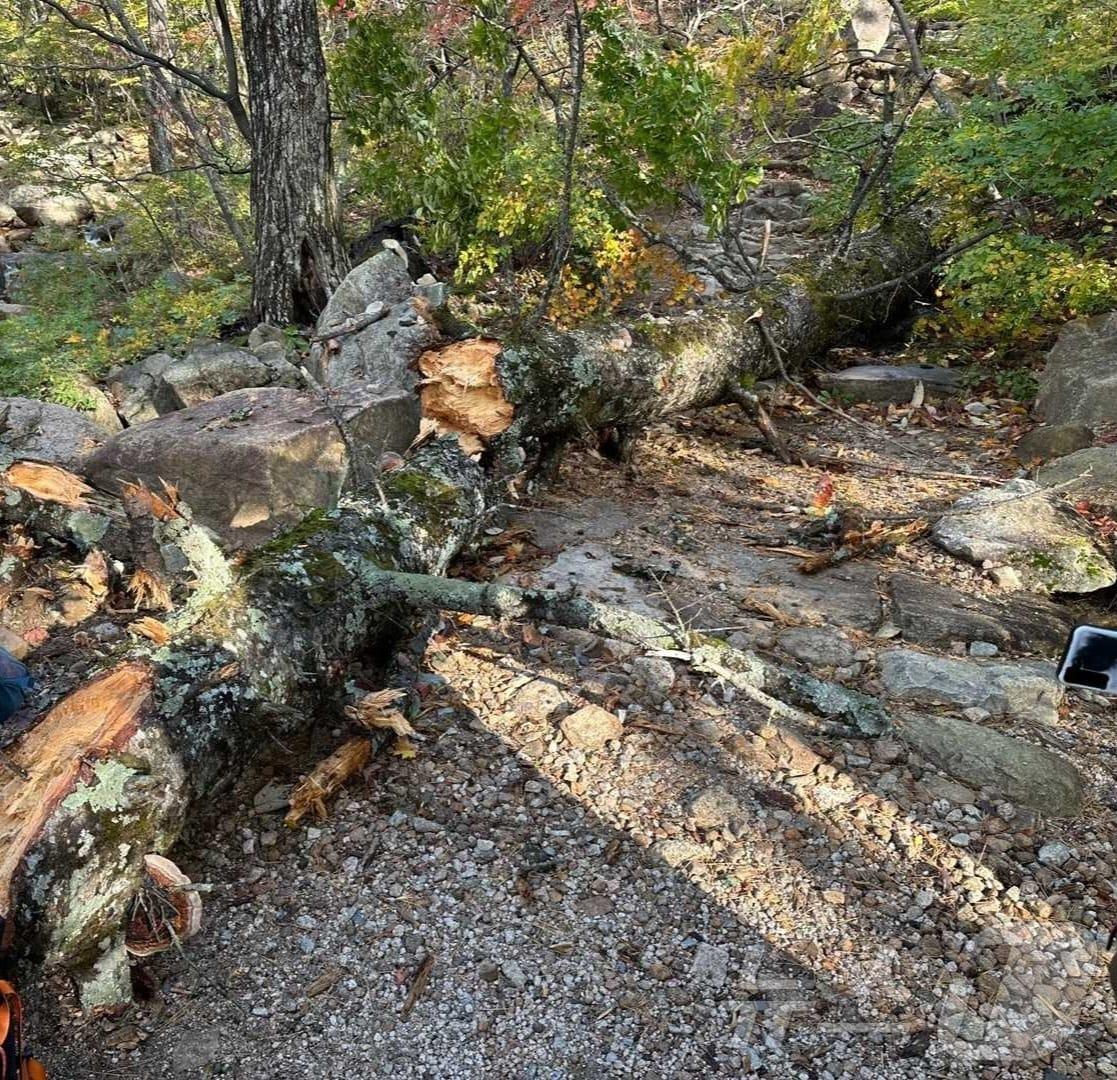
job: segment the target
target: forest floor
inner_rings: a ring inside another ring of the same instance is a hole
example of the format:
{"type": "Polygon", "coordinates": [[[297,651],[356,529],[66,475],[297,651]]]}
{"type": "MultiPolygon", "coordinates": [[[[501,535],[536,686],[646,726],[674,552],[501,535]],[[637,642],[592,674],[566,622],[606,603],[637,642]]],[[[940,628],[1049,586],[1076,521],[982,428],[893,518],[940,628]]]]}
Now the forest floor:
{"type": "MultiPolygon", "coordinates": [[[[251,771],[201,815],[173,854],[192,879],[209,884],[201,933],[137,972],[141,1001],[123,1017],[82,1021],[60,981],[26,985],[36,1047],[56,1080],[114,1077],[665,1077],[1092,1077],[1117,1075],[1117,1020],[1104,968],[1117,835],[1117,763],[1112,718],[1101,705],[1072,698],[1055,726],[992,718],[985,722],[1054,748],[1078,765],[1088,785],[1087,811],[1076,821],[1054,821],[982,795],[933,770],[899,740],[787,739],[760,708],[678,659],[644,658],[630,646],[559,628],[451,616],[401,648],[396,661],[423,699],[417,757],[381,756],[331,804],[327,820],[282,827],[288,788],[342,740],[342,731],[323,726],[299,746],[264,745],[251,771]],[[623,717],[623,734],[598,749],[572,743],[558,726],[565,714],[592,703],[623,717]]],[[[741,637],[742,643],[871,692],[879,691],[876,657],[897,643],[888,600],[891,575],[908,574],[976,596],[993,588],[983,575],[919,541],[808,576],[803,574],[805,508],[830,476],[840,511],[872,517],[942,508],[976,482],[919,475],[934,470],[1007,478],[1016,471],[1007,451],[1027,418],[1013,402],[985,399],[980,409],[855,406],[856,424],[791,395],[776,414],[795,449],[847,457],[848,466],[778,465],[736,408],[706,410],[645,431],[627,466],[575,448],[532,509],[518,509],[457,572],[521,584],[578,585],[586,594],[741,637]]]]}

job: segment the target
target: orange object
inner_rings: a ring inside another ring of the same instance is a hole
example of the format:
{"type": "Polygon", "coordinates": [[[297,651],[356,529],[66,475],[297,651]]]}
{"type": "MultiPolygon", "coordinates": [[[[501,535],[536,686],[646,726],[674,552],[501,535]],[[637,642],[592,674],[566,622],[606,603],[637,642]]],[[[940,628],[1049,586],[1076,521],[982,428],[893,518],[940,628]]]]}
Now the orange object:
{"type": "Polygon", "coordinates": [[[0,1080],[46,1080],[46,1072],[38,1061],[25,1056],[23,1046],[23,1015],[22,1004],[18,994],[9,982],[0,979],[0,1080]]]}

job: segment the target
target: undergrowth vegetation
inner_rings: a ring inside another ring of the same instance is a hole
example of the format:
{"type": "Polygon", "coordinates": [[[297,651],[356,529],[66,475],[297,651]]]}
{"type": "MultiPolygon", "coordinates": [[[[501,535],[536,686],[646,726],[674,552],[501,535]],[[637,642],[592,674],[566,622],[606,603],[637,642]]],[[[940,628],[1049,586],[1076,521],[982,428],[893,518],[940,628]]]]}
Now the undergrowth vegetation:
{"type": "MultiPolygon", "coordinates": [[[[657,243],[663,223],[684,217],[718,235],[762,178],[765,160],[807,104],[805,85],[832,62],[847,12],[839,0],[808,0],[788,8],[760,2],[693,10],[684,6],[542,5],[530,0],[472,0],[465,4],[329,0],[322,17],[336,124],[336,150],[351,239],[384,218],[406,221],[455,292],[565,326],[610,315],[626,304],[688,304],[702,287],[685,255],[657,243]]],[[[1103,0],[913,0],[908,4],[927,68],[944,71],[956,115],[945,115],[910,68],[899,64],[876,92],[878,106],[847,109],[812,132],[812,167],[833,184],[819,207],[819,228],[876,228],[905,206],[933,206],[940,247],[963,247],[943,267],[940,310],[924,329],[984,348],[994,364],[1044,343],[1060,320],[1117,306],[1113,227],[1117,224],[1117,108],[1113,67],[1117,12],[1103,0]],[[888,166],[868,197],[850,207],[854,191],[885,153],[888,166]]],[[[35,310],[30,318],[0,323],[0,390],[80,402],[84,378],[157,349],[175,349],[233,326],[244,307],[249,277],[248,150],[220,107],[195,98],[194,151],[164,176],[145,168],[145,77],[96,37],[76,31],[43,10],[0,15],[0,50],[22,113],[42,136],[12,142],[0,167],[5,186],[45,177],[64,189],[92,193],[101,215],[118,214],[126,224],[113,244],[91,247],[76,233],[39,232],[35,244],[51,258],[23,268],[9,293],[35,310]],[[102,126],[136,145],[114,159],[74,164],[69,135],[76,127],[88,133],[102,126]]],[[[205,71],[220,61],[220,45],[204,7],[175,4],[168,29],[181,62],[205,71]]],[[[147,5],[126,0],[118,10],[143,30],[147,5]]],[[[78,16],[95,20],[109,11],[81,3],[78,16]]],[[[175,139],[191,142],[176,119],[175,139]]]]}

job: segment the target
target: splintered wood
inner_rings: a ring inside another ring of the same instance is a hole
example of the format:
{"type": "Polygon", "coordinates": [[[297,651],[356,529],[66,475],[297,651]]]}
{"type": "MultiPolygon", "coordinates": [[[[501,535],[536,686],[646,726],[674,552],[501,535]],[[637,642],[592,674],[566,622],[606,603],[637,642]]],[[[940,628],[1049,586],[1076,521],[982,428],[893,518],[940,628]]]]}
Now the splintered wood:
{"type": "Polygon", "coordinates": [[[83,766],[128,743],[151,700],[153,684],[152,670],[144,663],[125,663],[83,686],[54,706],[45,717],[9,750],[12,764],[26,773],[26,779],[9,771],[0,771],[0,916],[10,913],[12,881],[26,852],[34,843],[51,814],[74,788],[83,766]]]}
{"type": "Polygon", "coordinates": [[[334,794],[357,772],[366,764],[371,754],[372,745],[367,738],[361,736],[350,739],[317,765],[309,775],[292,791],[289,802],[290,808],[283,822],[289,827],[295,827],[307,813],[313,811],[317,818],[324,820],[327,816],[326,800],[334,794]]]}
{"type": "Polygon", "coordinates": [[[418,366],[423,378],[420,387],[424,430],[456,435],[464,452],[468,454],[479,453],[487,440],[506,430],[512,422],[515,409],[505,396],[497,374],[496,361],[502,345],[494,339],[472,338],[429,350],[420,356],[418,366]]]}
{"type": "Polygon", "coordinates": [[[71,509],[83,509],[88,507],[84,497],[92,492],[92,488],[76,475],[56,466],[30,461],[16,461],[3,473],[3,482],[10,487],[23,491],[39,501],[57,503],[71,509]]]}

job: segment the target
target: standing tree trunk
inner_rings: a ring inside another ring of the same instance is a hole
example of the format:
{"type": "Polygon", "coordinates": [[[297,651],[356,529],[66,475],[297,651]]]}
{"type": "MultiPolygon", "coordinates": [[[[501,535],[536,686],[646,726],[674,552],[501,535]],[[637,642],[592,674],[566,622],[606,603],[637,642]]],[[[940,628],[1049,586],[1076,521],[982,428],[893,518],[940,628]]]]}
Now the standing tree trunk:
{"type": "MultiPolygon", "coordinates": [[[[149,70],[144,75],[145,94],[149,105],[148,138],[149,160],[152,173],[165,174],[173,170],[174,162],[169,125],[172,103],[167,95],[178,91],[168,80],[157,77],[156,73],[149,70]]],[[[170,35],[166,0],[147,0],[148,39],[154,52],[168,58],[173,56],[173,48],[170,35]]]]}
{"type": "Polygon", "coordinates": [[[339,211],[333,171],[328,84],[314,0],[242,0],[242,25],[245,61],[248,74],[253,156],[251,195],[255,226],[256,252],[252,311],[257,320],[280,324],[313,320],[346,272],[347,262],[340,235],[339,211]]]}

